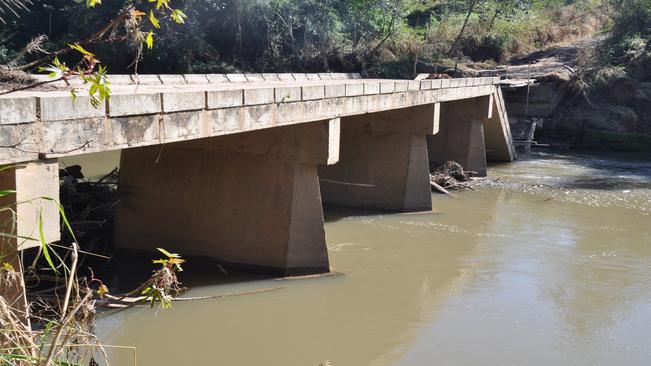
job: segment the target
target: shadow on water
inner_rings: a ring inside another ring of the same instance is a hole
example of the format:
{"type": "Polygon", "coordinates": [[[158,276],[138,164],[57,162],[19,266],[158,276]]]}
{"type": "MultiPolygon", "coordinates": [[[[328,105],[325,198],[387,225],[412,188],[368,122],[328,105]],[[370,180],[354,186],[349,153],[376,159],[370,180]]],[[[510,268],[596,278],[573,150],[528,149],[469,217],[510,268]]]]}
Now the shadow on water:
{"type": "MultiPolygon", "coordinates": [[[[207,257],[181,255],[187,261],[183,272],[179,273],[179,279],[186,288],[193,288],[203,286],[234,284],[266,280],[276,278],[274,276],[236,270],[224,267],[218,260],[207,257]]],[[[113,293],[127,292],[138,287],[143,282],[149,278],[153,270],[158,268],[158,264],[153,264],[152,260],[159,258],[163,255],[153,252],[121,250],[111,259],[114,264],[110,273],[103,275],[109,279],[109,287],[113,293]]]]}

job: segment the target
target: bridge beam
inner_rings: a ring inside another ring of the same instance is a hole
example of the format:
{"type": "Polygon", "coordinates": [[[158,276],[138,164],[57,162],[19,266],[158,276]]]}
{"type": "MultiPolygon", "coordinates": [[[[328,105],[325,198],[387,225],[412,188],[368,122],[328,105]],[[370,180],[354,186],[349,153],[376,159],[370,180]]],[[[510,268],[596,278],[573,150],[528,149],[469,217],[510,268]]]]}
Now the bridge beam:
{"type": "Polygon", "coordinates": [[[341,125],[341,141],[340,162],[334,165],[319,168],[319,175],[324,203],[351,207],[372,208],[403,212],[432,210],[427,151],[426,136],[438,132],[439,103],[409,108],[342,118],[341,125]]]}
{"type": "Polygon", "coordinates": [[[478,176],[487,176],[486,147],[484,133],[484,123],[493,117],[493,96],[482,97],[442,103],[441,114],[440,133],[427,137],[429,160],[440,165],[451,160],[460,163],[466,170],[474,172],[478,176]]]}
{"type": "Polygon", "coordinates": [[[160,246],[183,254],[214,257],[231,267],[284,275],[293,275],[329,272],[329,267],[317,170],[317,164],[333,164],[338,160],[339,140],[339,119],[324,121],[159,146],[123,150],[119,186],[125,197],[118,209],[115,241],[117,246],[130,249],[152,250],[160,246]]]}

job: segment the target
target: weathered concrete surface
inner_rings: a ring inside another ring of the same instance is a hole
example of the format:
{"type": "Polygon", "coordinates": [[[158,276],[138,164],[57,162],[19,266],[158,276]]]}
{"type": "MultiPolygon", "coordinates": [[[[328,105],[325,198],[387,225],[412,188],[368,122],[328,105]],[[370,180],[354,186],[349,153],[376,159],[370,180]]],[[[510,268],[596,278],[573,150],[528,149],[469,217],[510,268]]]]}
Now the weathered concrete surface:
{"type": "Polygon", "coordinates": [[[0,171],[0,190],[15,190],[16,193],[0,198],[0,207],[10,206],[15,212],[15,216],[11,211],[0,212],[0,230],[5,233],[13,234],[23,239],[0,238],[4,243],[20,250],[40,246],[39,222],[41,222],[44,239],[49,243],[60,239],[59,214],[57,203],[59,196],[59,187],[58,164],[57,160],[47,160],[22,164],[10,169],[0,171]]]}
{"type": "Polygon", "coordinates": [[[510,162],[514,160],[517,156],[514,146],[504,99],[500,88],[497,88],[496,92],[493,96],[493,101],[492,116],[484,122],[484,133],[486,149],[486,156],[488,160],[497,161],[505,161],[510,162]]]}
{"type": "Polygon", "coordinates": [[[432,210],[426,135],[438,133],[439,104],[430,104],[413,108],[342,118],[342,123],[340,162],[332,166],[320,167],[319,174],[323,199],[324,203],[342,205],[353,207],[368,207],[401,212],[432,210]]]}
{"type": "MultiPolygon", "coordinates": [[[[324,79],[295,81],[285,81],[278,75],[278,81],[249,82],[245,74],[246,82],[195,82],[179,84],[180,77],[161,78],[173,83],[164,83],[158,75],[140,75],[140,85],[122,84],[113,85],[112,98],[97,110],[89,107],[87,96],[80,95],[75,102],[71,100],[67,91],[30,92],[18,92],[0,97],[0,104],[3,113],[0,119],[0,164],[31,161],[44,157],[55,157],[168,143],[256,130],[266,128],[410,107],[495,94],[497,80],[490,78],[457,81],[454,87],[441,81],[372,80],[367,79],[324,79]]],[[[216,74],[208,74],[205,79],[217,78],[216,74]]]]}
{"type": "Polygon", "coordinates": [[[214,257],[229,265],[277,274],[290,275],[327,272],[329,268],[316,164],[334,164],[337,160],[339,145],[339,119],[268,129],[256,132],[171,144],[160,147],[149,147],[125,150],[122,154],[120,177],[120,190],[126,195],[118,209],[115,240],[117,247],[150,250],[160,246],[186,254],[214,257]]]}
{"type": "Polygon", "coordinates": [[[13,212],[9,210],[0,210],[0,232],[12,235],[16,237],[0,236],[0,264],[9,263],[17,273],[3,275],[12,277],[0,279],[0,294],[10,306],[16,310],[16,314],[23,317],[25,326],[29,326],[28,311],[19,251],[40,245],[39,221],[42,225],[43,239],[49,243],[60,239],[59,220],[59,214],[57,205],[53,200],[42,199],[45,197],[58,200],[59,193],[58,164],[56,160],[49,160],[25,164],[0,171],[0,190],[13,190],[17,193],[0,197],[0,208],[11,208],[13,212]]]}
{"type": "Polygon", "coordinates": [[[441,104],[440,133],[428,137],[428,146],[429,160],[439,164],[452,160],[461,164],[466,170],[476,172],[476,176],[486,176],[487,172],[486,163],[486,155],[484,131],[484,123],[493,117],[494,98],[491,96],[476,98],[466,101],[455,101],[441,104]]]}

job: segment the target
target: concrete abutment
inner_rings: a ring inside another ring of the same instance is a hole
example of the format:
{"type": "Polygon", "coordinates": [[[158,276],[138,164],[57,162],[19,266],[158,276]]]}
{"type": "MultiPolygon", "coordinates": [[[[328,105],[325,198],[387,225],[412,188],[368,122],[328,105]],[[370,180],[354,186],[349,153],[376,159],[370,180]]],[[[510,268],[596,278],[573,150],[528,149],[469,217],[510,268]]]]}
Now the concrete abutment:
{"type": "Polygon", "coordinates": [[[22,275],[22,269],[19,251],[41,245],[41,240],[51,243],[60,239],[58,199],[59,195],[59,186],[58,163],[56,158],[19,164],[12,167],[7,166],[0,170],[0,191],[4,191],[0,198],[0,233],[5,234],[0,236],[0,266],[7,264],[13,269],[13,273],[7,272],[0,281],[0,294],[5,300],[9,306],[17,310],[16,314],[23,316],[26,324],[28,311],[22,275]]]}

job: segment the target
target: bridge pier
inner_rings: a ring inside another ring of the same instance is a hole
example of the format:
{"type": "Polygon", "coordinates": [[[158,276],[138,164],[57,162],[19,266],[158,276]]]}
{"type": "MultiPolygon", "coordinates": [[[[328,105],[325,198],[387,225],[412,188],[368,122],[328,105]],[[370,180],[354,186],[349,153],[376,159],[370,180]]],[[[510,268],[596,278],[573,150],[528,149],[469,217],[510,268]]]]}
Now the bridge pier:
{"type": "Polygon", "coordinates": [[[317,164],[333,164],[338,160],[339,142],[339,119],[329,120],[159,146],[123,150],[121,161],[120,189],[126,196],[118,209],[115,241],[117,246],[130,249],[153,250],[160,246],[187,255],[198,255],[214,257],[232,267],[283,275],[294,275],[329,272],[329,267],[317,170],[317,164]]]}
{"type": "Polygon", "coordinates": [[[341,141],[340,162],[334,165],[319,168],[319,175],[324,203],[353,207],[374,208],[402,212],[424,211],[432,209],[426,136],[438,132],[439,103],[401,109],[346,117],[341,119],[341,141]]]}
{"type": "Polygon", "coordinates": [[[440,133],[427,137],[429,160],[440,165],[451,160],[460,163],[466,170],[476,172],[477,176],[487,176],[486,147],[484,128],[484,124],[492,118],[493,108],[493,95],[484,97],[441,103],[440,133]]]}
{"type": "Polygon", "coordinates": [[[13,281],[7,277],[0,279],[0,294],[9,305],[25,315],[25,322],[28,323],[27,315],[28,311],[25,295],[19,251],[40,245],[40,237],[39,226],[42,227],[43,239],[49,243],[60,239],[59,214],[57,204],[54,200],[59,200],[59,187],[58,164],[56,159],[45,160],[23,163],[0,171],[0,191],[14,191],[16,192],[0,196],[0,208],[11,208],[11,210],[0,210],[0,232],[14,236],[0,236],[0,267],[7,263],[14,269],[15,273],[2,275],[12,277],[13,281]]]}

